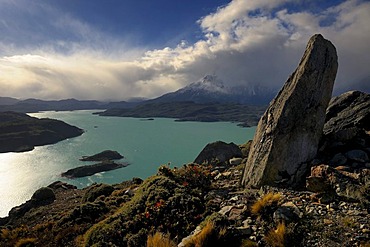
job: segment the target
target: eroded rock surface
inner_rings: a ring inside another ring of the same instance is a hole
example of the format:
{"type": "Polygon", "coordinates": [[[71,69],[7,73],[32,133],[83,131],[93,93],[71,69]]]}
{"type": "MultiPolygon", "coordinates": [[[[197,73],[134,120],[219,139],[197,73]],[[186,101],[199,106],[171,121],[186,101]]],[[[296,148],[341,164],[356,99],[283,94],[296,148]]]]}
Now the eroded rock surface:
{"type": "Polygon", "coordinates": [[[303,56],[297,69],[289,78],[279,93],[271,103],[266,111],[259,121],[251,148],[243,177],[242,184],[249,187],[259,187],[262,185],[276,185],[284,183],[290,184],[295,183],[296,174],[304,163],[315,157],[325,121],[325,117],[326,109],[330,100],[338,66],[336,49],[331,42],[323,38],[320,34],[315,34],[309,41],[303,56]]]}

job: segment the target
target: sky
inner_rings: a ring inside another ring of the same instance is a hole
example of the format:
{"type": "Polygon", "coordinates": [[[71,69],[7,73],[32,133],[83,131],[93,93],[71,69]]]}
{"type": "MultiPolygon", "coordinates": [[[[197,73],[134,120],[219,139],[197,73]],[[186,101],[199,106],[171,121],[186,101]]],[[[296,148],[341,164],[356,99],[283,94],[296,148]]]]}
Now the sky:
{"type": "Polygon", "coordinates": [[[339,67],[334,90],[334,95],[350,90],[370,91],[370,1],[360,0],[222,0],[19,0],[0,0],[0,96],[14,97],[22,99],[33,98],[52,100],[71,98],[116,101],[139,97],[152,98],[176,90],[200,79],[207,74],[214,74],[228,86],[264,87],[278,91],[297,66],[310,37],[319,32],[336,46],[339,59],[339,67]]]}

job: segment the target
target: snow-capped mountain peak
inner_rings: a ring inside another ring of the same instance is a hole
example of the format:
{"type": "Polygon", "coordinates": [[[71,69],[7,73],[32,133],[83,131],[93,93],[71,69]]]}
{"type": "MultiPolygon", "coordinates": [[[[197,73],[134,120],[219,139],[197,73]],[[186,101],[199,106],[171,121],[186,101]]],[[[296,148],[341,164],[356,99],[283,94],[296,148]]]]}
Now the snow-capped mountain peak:
{"type": "Polygon", "coordinates": [[[196,90],[198,91],[200,90],[215,93],[228,93],[228,88],[224,86],[223,82],[214,75],[207,75],[197,82],[194,82],[183,88],[182,90],[186,91],[190,90],[192,91],[196,90]]]}
{"type": "Polygon", "coordinates": [[[234,103],[241,104],[262,105],[266,105],[275,95],[274,91],[258,86],[225,86],[221,80],[214,75],[207,75],[198,81],[192,83],[185,87],[173,92],[165,94],[155,99],[151,100],[151,102],[170,102],[191,101],[197,103],[234,103]]]}

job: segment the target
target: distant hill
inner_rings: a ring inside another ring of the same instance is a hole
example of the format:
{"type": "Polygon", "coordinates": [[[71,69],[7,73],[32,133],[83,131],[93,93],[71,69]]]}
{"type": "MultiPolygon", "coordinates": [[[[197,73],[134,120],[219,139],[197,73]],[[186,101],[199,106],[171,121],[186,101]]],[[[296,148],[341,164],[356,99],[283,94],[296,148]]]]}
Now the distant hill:
{"type": "Polygon", "coordinates": [[[56,100],[49,101],[45,100],[33,99],[28,99],[24,100],[18,100],[8,101],[7,100],[8,104],[3,103],[0,101],[0,112],[8,111],[12,111],[28,113],[33,112],[53,110],[56,111],[82,110],[93,109],[107,109],[107,103],[93,100],[84,100],[82,101],[74,99],[56,100]]]}
{"type": "Polygon", "coordinates": [[[5,152],[20,152],[32,150],[36,146],[51,144],[58,142],[65,139],[78,136],[82,134],[83,130],[65,123],[61,121],[52,119],[40,119],[29,116],[23,113],[9,112],[0,112],[0,153],[5,152]]]}
{"type": "Polygon", "coordinates": [[[130,117],[145,118],[158,117],[175,118],[179,121],[189,121],[212,122],[220,121],[237,122],[242,126],[253,126],[257,125],[259,119],[265,110],[265,106],[251,106],[236,104],[205,103],[203,104],[188,101],[186,102],[152,102],[139,105],[133,108],[121,108],[109,109],[103,112],[97,113],[101,116],[109,116],[130,117]]]}
{"type": "Polygon", "coordinates": [[[12,105],[17,103],[18,101],[19,103],[19,100],[14,98],[8,97],[0,97],[0,105],[12,105]]]}

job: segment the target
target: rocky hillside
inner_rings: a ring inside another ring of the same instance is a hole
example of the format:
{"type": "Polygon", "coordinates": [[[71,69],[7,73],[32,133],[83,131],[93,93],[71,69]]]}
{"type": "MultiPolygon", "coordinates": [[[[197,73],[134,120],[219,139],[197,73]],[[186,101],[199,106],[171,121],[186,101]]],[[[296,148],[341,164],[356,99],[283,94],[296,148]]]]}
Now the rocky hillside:
{"type": "Polygon", "coordinates": [[[48,119],[40,119],[28,116],[27,114],[12,112],[0,112],[0,152],[19,152],[32,150],[36,146],[51,144],[58,142],[65,139],[78,136],[82,134],[83,130],[58,120],[48,119]]]}

